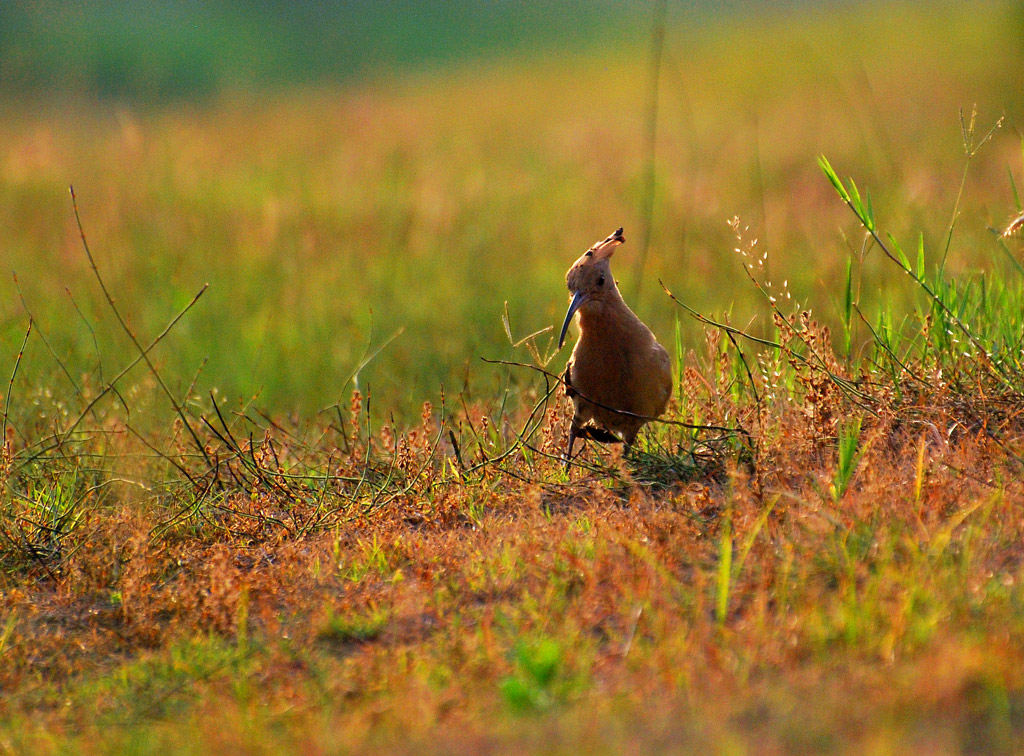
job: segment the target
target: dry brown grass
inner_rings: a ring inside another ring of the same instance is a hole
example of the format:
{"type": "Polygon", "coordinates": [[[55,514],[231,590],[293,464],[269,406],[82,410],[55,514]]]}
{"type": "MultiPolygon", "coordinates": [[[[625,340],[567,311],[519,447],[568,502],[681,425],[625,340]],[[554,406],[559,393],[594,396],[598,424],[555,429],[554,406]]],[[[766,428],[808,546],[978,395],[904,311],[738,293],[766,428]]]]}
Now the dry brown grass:
{"type": "MultiPolygon", "coordinates": [[[[174,497],[151,502],[99,489],[80,502],[86,514],[57,552],[28,557],[4,573],[1,687],[5,748],[50,753],[63,744],[85,753],[164,749],[215,752],[567,752],[677,752],[734,746],[757,754],[802,751],[956,753],[969,742],[994,754],[1018,737],[1023,686],[1021,519],[1024,493],[1010,449],[1021,443],[1016,424],[1002,424],[997,444],[986,428],[967,429],[953,406],[934,403],[909,416],[895,405],[863,425],[859,462],[842,494],[835,494],[836,440],[821,418],[850,416],[848,400],[806,378],[804,406],[781,402],[761,417],[755,459],[725,458],[726,475],[652,487],[630,481],[641,470],[612,451],[588,459],[612,466],[561,479],[557,454],[566,407],[551,408],[534,436],[553,452],[551,459],[530,451],[511,430],[526,422],[522,410],[495,420],[486,407],[468,406],[446,416],[443,430],[429,407],[420,426],[403,434],[390,427],[360,440],[361,397],[353,396],[348,427],[298,428],[278,420],[249,444],[208,433],[209,470],[187,448],[179,462],[193,467],[193,485],[179,479],[174,497]],[[448,429],[460,440],[460,464],[451,443],[436,444],[448,429]]],[[[691,372],[688,379],[705,417],[721,421],[738,409],[726,383],[715,387],[691,372]]],[[[97,434],[82,442],[81,453],[100,443],[109,457],[111,436],[97,434]]],[[[122,463],[133,445],[117,434],[122,463]]],[[[715,337],[710,356],[725,352],[715,337]]],[[[698,361],[700,377],[715,373],[698,361]]]]}

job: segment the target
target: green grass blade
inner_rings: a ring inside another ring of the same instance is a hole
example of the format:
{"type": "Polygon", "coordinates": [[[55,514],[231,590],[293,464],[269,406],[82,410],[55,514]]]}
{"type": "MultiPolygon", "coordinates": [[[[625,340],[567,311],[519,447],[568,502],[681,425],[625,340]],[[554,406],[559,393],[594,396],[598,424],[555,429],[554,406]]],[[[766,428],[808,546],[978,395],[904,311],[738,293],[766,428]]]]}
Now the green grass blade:
{"type": "Polygon", "coordinates": [[[847,358],[850,356],[852,343],[852,330],[853,296],[852,276],[853,262],[852,257],[847,260],[844,296],[843,319],[844,317],[844,348],[847,358]]]}
{"type": "Polygon", "coordinates": [[[818,165],[824,173],[839,195],[845,202],[850,203],[850,196],[843,184],[827,159],[823,154],[818,157],[818,165]]]}
{"type": "Polygon", "coordinates": [[[913,270],[906,255],[897,239],[891,234],[887,234],[887,238],[894,252],[898,258],[900,264],[906,272],[911,274],[913,277],[913,270]]]}
{"type": "Polygon", "coordinates": [[[722,532],[719,544],[719,559],[717,579],[716,612],[716,617],[719,627],[723,626],[727,617],[730,591],[733,546],[732,535],[732,507],[730,501],[725,513],[722,525],[722,532]]]}

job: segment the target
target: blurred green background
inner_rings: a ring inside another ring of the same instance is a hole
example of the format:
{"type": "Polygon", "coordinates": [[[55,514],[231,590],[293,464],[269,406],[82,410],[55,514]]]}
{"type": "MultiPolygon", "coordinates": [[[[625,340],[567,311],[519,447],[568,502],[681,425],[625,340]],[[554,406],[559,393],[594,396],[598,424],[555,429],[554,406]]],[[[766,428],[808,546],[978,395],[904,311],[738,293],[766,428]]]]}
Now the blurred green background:
{"type": "Polygon", "coordinates": [[[260,2],[241,3],[168,0],[142,3],[108,0],[75,3],[15,0],[0,4],[0,70],[6,90],[86,93],[100,98],[159,103],[171,98],[205,99],[229,89],[292,85],[298,83],[351,81],[382,72],[448,65],[460,60],[502,57],[513,53],[551,49],[586,49],[595,39],[610,40],[624,32],[633,37],[632,22],[645,13],[646,3],[599,0],[592,2],[507,2],[468,0],[409,2],[260,2]]]}
{"type": "MultiPolygon", "coordinates": [[[[912,249],[921,232],[931,260],[942,255],[965,163],[959,111],[977,107],[980,134],[1005,117],[993,141],[971,159],[950,254],[952,271],[1013,267],[992,232],[1018,207],[1013,184],[1020,185],[1024,12],[1019,2],[921,2],[733,4],[668,3],[653,123],[651,93],[658,4],[624,2],[150,3],[0,2],[0,363],[8,375],[31,313],[37,323],[13,395],[15,407],[46,393],[67,398],[107,380],[133,356],[87,269],[66,187],[75,184],[87,233],[102,272],[143,341],[149,341],[206,281],[211,288],[154,354],[178,392],[194,386],[281,411],[313,412],[347,395],[344,380],[368,353],[402,331],[358,377],[373,390],[375,412],[409,418],[441,389],[487,399],[535,377],[483,364],[479,357],[528,359],[525,348],[511,349],[501,320],[506,301],[514,337],[559,324],[566,304],[563,271],[584,248],[622,224],[629,242],[616,256],[615,270],[626,296],[664,342],[672,342],[679,310],[660,292],[659,277],[692,306],[759,332],[769,328],[761,295],[745,280],[729,219],[737,215],[769,256],[763,276],[831,323],[849,255],[862,247],[854,222],[815,166],[820,153],[871,193],[880,222],[912,249]],[[640,261],[652,187],[649,255],[640,261]]],[[[860,284],[865,308],[908,307],[913,294],[870,252],[860,284]]],[[[703,331],[683,318],[683,345],[700,346],[703,331]]],[[[141,367],[126,378],[126,387],[146,380],[141,367]]],[[[568,347],[550,365],[561,369],[568,347]]]]}

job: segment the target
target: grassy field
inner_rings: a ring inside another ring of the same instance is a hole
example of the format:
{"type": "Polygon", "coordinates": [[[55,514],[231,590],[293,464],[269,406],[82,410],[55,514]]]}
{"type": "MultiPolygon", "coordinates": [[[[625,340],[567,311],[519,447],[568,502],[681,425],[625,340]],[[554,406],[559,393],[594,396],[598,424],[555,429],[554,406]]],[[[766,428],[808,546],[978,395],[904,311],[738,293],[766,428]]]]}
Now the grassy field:
{"type": "Polygon", "coordinates": [[[1024,736],[1024,562],[1022,506],[1024,283],[1020,235],[999,235],[1019,209],[1024,161],[1019,97],[1024,21],[1012,4],[865,5],[669,27],[661,60],[654,142],[649,141],[650,41],[636,31],[566,55],[551,49],[340,85],[220,91],[202,101],[129,106],[23,96],[0,110],[0,256],[12,274],[0,278],[3,444],[0,463],[0,753],[837,753],[930,754],[1019,752],[1024,736]],[[553,345],[567,300],[563,272],[584,248],[622,224],[628,240],[613,262],[624,295],[672,352],[677,390],[665,423],[650,426],[630,456],[592,444],[567,476],[558,461],[570,410],[554,379],[569,353],[553,345]]]}

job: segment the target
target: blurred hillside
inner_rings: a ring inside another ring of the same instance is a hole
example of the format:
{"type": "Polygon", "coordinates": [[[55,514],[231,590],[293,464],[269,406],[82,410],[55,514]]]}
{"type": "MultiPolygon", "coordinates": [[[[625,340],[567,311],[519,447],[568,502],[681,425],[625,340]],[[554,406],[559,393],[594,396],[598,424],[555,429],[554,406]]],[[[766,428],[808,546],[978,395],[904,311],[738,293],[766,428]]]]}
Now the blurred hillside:
{"type": "Polygon", "coordinates": [[[246,3],[163,0],[145,3],[105,0],[73,4],[48,0],[4,0],[0,5],[0,87],[9,92],[66,92],[137,101],[208,97],[223,88],[346,80],[366,74],[539,49],[575,50],[592,44],[595,39],[647,33],[650,15],[645,3],[629,0],[496,2],[492,0],[439,0],[388,2],[256,2],[246,3]]]}
{"type": "MultiPolygon", "coordinates": [[[[607,43],[647,39],[657,4],[635,0],[516,0],[394,0],[390,2],[258,0],[242,4],[216,0],[154,0],[143,4],[126,0],[88,0],[71,4],[57,0],[3,0],[0,4],[0,94],[75,95],[139,103],[156,103],[173,99],[206,99],[226,89],[282,86],[347,81],[388,72],[401,72],[469,61],[509,59],[510,55],[551,51],[560,54],[594,50],[607,43]]],[[[786,0],[768,5],[746,0],[675,0],[669,4],[670,22],[694,27],[711,18],[786,10],[803,4],[810,8],[855,6],[865,3],[842,0],[820,3],[786,0]]]]}

